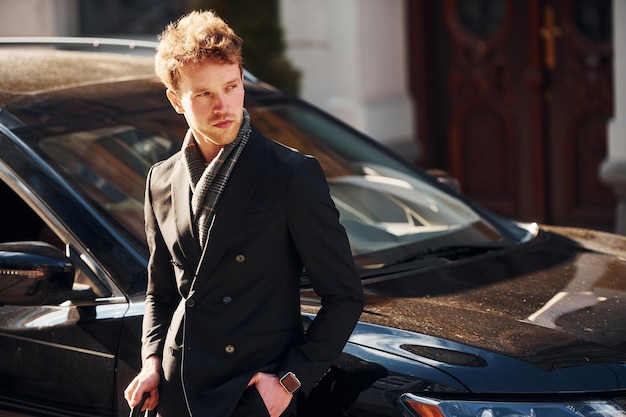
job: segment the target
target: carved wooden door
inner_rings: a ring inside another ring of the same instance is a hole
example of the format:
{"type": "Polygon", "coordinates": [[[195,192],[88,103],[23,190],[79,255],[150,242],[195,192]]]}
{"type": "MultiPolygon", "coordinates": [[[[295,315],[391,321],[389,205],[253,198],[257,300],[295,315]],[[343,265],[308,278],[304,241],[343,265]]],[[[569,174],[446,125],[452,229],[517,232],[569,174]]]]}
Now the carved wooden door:
{"type": "Polygon", "coordinates": [[[418,105],[418,129],[423,152],[422,165],[446,168],[460,180],[463,192],[495,212],[521,220],[612,229],[615,200],[611,190],[599,181],[598,167],[606,155],[607,125],[612,113],[612,65],[610,0],[447,0],[443,2],[411,0],[409,6],[413,83],[418,105]]]}

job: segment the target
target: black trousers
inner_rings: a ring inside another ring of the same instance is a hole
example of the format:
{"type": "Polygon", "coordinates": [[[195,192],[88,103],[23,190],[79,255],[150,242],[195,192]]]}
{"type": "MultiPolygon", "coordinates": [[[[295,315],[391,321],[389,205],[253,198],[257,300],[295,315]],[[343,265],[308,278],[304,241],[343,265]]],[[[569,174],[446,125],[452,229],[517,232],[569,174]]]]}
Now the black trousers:
{"type": "MultiPolygon", "coordinates": [[[[264,403],[262,398],[255,387],[250,387],[245,391],[234,412],[230,417],[269,417],[269,413],[264,403]]],[[[295,408],[293,403],[280,417],[296,417],[296,414],[291,413],[289,409],[295,408]]]]}
{"type": "MultiPolygon", "coordinates": [[[[231,417],[269,417],[269,413],[265,405],[261,396],[255,387],[251,387],[245,390],[231,417]]],[[[180,392],[173,398],[169,399],[168,404],[178,404],[172,408],[177,411],[174,412],[171,410],[163,410],[157,414],[157,417],[163,417],[163,414],[167,416],[172,415],[179,417],[188,417],[187,409],[183,391],[181,386],[180,392]]],[[[296,410],[296,397],[285,412],[280,417],[297,417],[297,414],[290,410],[296,410]]]]}

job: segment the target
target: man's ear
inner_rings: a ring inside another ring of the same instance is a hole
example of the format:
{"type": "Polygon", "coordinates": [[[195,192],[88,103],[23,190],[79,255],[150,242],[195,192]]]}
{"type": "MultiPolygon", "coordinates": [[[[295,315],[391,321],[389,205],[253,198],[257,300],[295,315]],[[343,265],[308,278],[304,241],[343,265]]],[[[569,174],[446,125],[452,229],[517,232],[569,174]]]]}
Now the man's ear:
{"type": "Polygon", "coordinates": [[[172,90],[171,89],[167,89],[166,91],[166,95],[172,106],[178,114],[183,114],[184,112],[183,106],[181,105],[181,101],[177,94],[172,90]]]}

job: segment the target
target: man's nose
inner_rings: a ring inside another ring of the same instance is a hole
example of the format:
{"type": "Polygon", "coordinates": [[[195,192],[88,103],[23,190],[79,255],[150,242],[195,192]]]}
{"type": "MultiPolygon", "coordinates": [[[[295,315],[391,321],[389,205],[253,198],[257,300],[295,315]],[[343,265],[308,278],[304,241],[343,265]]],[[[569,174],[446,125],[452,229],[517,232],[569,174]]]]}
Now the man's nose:
{"type": "Polygon", "coordinates": [[[224,94],[219,94],[215,96],[215,100],[213,108],[214,112],[218,113],[222,113],[226,112],[227,107],[226,98],[224,94]]]}

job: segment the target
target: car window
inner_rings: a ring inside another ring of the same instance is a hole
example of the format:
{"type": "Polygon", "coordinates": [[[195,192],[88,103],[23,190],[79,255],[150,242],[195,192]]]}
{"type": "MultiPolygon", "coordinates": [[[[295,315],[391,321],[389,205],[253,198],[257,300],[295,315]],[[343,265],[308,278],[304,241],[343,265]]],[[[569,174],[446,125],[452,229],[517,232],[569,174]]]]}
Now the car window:
{"type": "Polygon", "coordinates": [[[23,241],[43,241],[63,250],[64,246],[63,242],[50,230],[39,216],[6,184],[0,180],[0,198],[2,202],[0,205],[0,243],[23,241]]]}
{"type": "Polygon", "coordinates": [[[137,239],[143,241],[144,230],[143,225],[143,201],[145,186],[145,176],[152,164],[169,156],[178,148],[178,144],[164,137],[147,132],[130,125],[122,125],[41,138],[39,145],[42,152],[55,162],[66,178],[70,178],[75,186],[79,188],[82,194],[89,196],[92,202],[137,239]]]}
{"type": "Polygon", "coordinates": [[[346,229],[353,253],[359,265],[365,267],[390,262],[410,247],[415,250],[437,240],[439,244],[454,245],[467,244],[476,245],[504,240],[503,235],[459,199],[437,188],[404,162],[382,150],[380,146],[351,129],[311,107],[297,102],[261,101],[249,100],[247,108],[250,112],[252,122],[268,136],[284,144],[317,157],[327,177],[332,197],[340,213],[341,222],[346,229]]]}
{"type": "MultiPolygon", "coordinates": [[[[10,187],[4,182],[0,181],[0,218],[0,243],[19,242],[45,242],[64,252],[68,252],[65,243],[31,207],[10,187]]],[[[98,297],[107,297],[112,295],[111,289],[96,278],[79,256],[72,254],[71,258],[75,268],[74,285],[88,285],[98,297]]]]}
{"type": "MultiPolygon", "coordinates": [[[[504,240],[498,230],[459,199],[445,192],[426,179],[408,164],[391,155],[377,144],[332,118],[298,101],[267,94],[255,94],[254,89],[246,98],[246,107],[250,113],[253,125],[269,137],[318,159],[328,179],[332,197],[340,213],[340,219],[347,231],[353,253],[361,267],[386,263],[413,246],[479,244],[504,240]]],[[[101,103],[91,100],[84,104],[81,118],[65,123],[61,121],[17,132],[107,219],[136,245],[146,247],[143,223],[143,206],[145,178],[150,166],[179,150],[186,128],[184,118],[174,113],[159,88],[137,93],[125,100],[123,90],[109,96],[100,94],[101,103]],[[152,109],[141,109],[141,103],[151,104],[152,109]],[[84,109],[93,108],[93,115],[84,109]]],[[[45,112],[59,113],[59,106],[68,106],[64,103],[20,111],[41,120],[53,120],[45,112]]]]}

